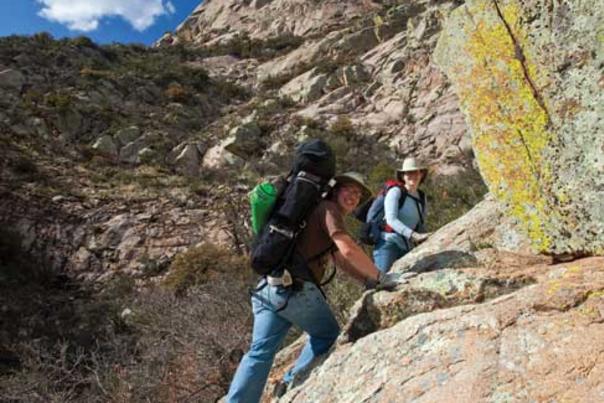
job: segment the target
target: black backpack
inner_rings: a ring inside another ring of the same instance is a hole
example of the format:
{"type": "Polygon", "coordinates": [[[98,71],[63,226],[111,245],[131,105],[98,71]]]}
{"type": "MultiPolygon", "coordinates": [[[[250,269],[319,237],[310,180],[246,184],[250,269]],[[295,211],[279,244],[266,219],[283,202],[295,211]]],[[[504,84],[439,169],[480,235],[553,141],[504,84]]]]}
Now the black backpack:
{"type": "MultiPolygon", "coordinates": [[[[358,237],[361,242],[368,245],[375,245],[379,239],[381,232],[385,230],[385,212],[384,203],[387,192],[394,187],[399,187],[402,192],[399,202],[399,209],[402,207],[408,194],[403,186],[399,182],[392,180],[387,180],[382,189],[375,198],[370,199],[361,206],[355,211],[354,216],[363,223],[360,227],[358,237]]],[[[419,193],[420,197],[419,202],[421,206],[419,226],[423,224],[423,213],[425,210],[425,195],[420,189],[419,193]]]]}
{"type": "Polygon", "coordinates": [[[314,281],[307,268],[307,263],[295,250],[297,237],[306,225],[306,220],[312,211],[329,192],[335,183],[332,179],[335,174],[335,156],[329,145],[322,140],[312,139],[303,143],[296,148],[292,168],[287,177],[278,188],[278,196],[274,207],[266,223],[257,236],[252,247],[251,258],[251,265],[254,271],[261,275],[271,274],[275,275],[287,268],[292,275],[308,280],[314,281]]]}

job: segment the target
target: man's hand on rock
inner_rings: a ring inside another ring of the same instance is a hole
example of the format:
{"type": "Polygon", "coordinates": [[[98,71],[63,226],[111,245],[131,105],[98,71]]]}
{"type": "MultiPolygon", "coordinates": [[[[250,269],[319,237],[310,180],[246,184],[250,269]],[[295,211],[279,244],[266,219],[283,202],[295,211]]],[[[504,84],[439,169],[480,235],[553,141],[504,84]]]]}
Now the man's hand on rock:
{"type": "Polygon", "coordinates": [[[402,273],[398,272],[391,272],[384,274],[380,274],[380,278],[378,283],[375,289],[382,290],[392,290],[399,286],[403,284],[408,283],[409,279],[417,275],[417,272],[406,272],[402,273]]]}
{"type": "Polygon", "coordinates": [[[417,275],[417,272],[413,272],[397,273],[399,272],[382,273],[380,272],[378,280],[367,281],[365,285],[366,285],[366,289],[385,290],[392,290],[401,285],[407,283],[409,279],[417,275]]]}

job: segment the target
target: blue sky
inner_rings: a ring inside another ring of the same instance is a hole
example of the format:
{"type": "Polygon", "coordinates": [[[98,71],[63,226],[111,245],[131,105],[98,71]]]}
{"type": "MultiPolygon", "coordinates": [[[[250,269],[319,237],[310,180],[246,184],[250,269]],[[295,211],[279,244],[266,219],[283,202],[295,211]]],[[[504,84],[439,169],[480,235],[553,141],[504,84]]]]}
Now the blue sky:
{"type": "Polygon", "coordinates": [[[84,35],[101,44],[116,42],[125,43],[143,43],[148,45],[158,39],[167,31],[173,31],[203,0],[0,0],[0,36],[17,35],[30,35],[37,32],[45,31],[58,38],[84,35]]]}

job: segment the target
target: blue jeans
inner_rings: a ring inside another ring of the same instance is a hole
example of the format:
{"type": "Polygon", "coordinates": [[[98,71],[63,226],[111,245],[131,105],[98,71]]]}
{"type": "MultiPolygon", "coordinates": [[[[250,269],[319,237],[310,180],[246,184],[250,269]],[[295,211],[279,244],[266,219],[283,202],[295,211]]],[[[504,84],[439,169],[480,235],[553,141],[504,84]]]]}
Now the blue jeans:
{"type": "MultiPolygon", "coordinates": [[[[226,402],[259,402],[270,371],[275,355],[292,324],[298,326],[310,335],[294,366],[284,376],[284,382],[290,383],[296,374],[308,368],[317,357],[327,352],[338,337],[340,329],[330,308],[318,287],[310,282],[304,282],[302,290],[293,291],[291,287],[274,286],[266,285],[252,296],[254,322],[251,346],[241,361],[230,386],[226,402]]],[[[261,285],[266,281],[261,279],[261,285]]]]}
{"type": "Polygon", "coordinates": [[[389,272],[394,262],[404,256],[408,251],[405,245],[404,240],[400,235],[392,233],[382,233],[380,239],[376,244],[373,251],[373,259],[375,264],[382,273],[386,273],[389,272]]]}

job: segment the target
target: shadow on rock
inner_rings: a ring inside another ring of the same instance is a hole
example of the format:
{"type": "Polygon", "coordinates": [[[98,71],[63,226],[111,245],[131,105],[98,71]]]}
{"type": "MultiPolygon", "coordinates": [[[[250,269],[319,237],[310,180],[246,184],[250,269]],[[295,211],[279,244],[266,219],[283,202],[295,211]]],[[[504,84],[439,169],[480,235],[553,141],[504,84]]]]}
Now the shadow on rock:
{"type": "Polygon", "coordinates": [[[477,258],[473,254],[457,250],[448,250],[421,257],[418,261],[412,264],[406,271],[412,271],[420,273],[447,268],[456,268],[477,266],[479,262],[477,258]]]}

